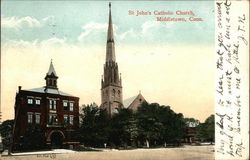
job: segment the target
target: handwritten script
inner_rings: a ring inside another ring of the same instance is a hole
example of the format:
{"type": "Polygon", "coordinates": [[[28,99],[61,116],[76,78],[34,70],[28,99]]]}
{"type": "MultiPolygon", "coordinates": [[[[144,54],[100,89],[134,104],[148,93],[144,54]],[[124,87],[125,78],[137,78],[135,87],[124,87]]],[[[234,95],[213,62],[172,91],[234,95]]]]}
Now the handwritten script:
{"type": "MultiPolygon", "coordinates": [[[[244,112],[247,107],[243,101],[246,99],[243,91],[245,74],[243,64],[247,54],[246,50],[249,46],[248,37],[248,25],[249,21],[247,17],[248,11],[239,6],[246,5],[239,2],[226,0],[224,1],[219,1],[215,2],[216,18],[216,32],[215,36],[216,60],[215,64],[216,66],[216,84],[215,88],[216,96],[215,104],[216,108],[215,120],[216,132],[216,154],[218,158],[232,159],[243,158],[247,155],[246,153],[248,149],[246,147],[248,142],[244,138],[245,131],[244,128],[248,126],[242,126],[243,122],[243,117],[248,115],[244,112]]],[[[245,135],[246,138],[249,135],[245,135]]]]}

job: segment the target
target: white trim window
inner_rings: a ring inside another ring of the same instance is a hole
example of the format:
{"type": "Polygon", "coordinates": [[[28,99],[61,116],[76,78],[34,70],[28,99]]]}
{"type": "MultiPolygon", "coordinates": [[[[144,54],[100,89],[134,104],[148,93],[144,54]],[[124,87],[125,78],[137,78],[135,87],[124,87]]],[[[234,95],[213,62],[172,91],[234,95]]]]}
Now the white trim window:
{"type": "Polygon", "coordinates": [[[33,104],[33,99],[32,98],[28,98],[27,101],[28,104],[33,104]]]}
{"type": "Polygon", "coordinates": [[[49,99],[49,108],[52,109],[53,107],[53,103],[52,99],[49,99]]]}
{"type": "Polygon", "coordinates": [[[72,111],[74,110],[74,103],[72,102],[69,103],[70,109],[69,107],[70,111],[72,111]]]}
{"type": "Polygon", "coordinates": [[[68,102],[67,101],[63,101],[63,109],[66,110],[68,109],[68,102]]]}
{"type": "Polygon", "coordinates": [[[56,100],[53,99],[49,99],[49,108],[52,110],[56,110],[56,103],[57,105],[56,100]]]}
{"type": "Polygon", "coordinates": [[[73,121],[74,117],[75,116],[71,115],[69,117],[69,122],[72,126],[73,125],[73,121]]]}
{"type": "Polygon", "coordinates": [[[56,110],[56,100],[53,100],[53,109],[56,110]]]}
{"type": "Polygon", "coordinates": [[[32,113],[28,113],[28,122],[30,125],[33,121],[33,114],[32,113]]]}
{"type": "Polygon", "coordinates": [[[64,123],[67,124],[69,123],[69,120],[68,115],[64,115],[64,123]]]}
{"type": "Polygon", "coordinates": [[[55,114],[50,114],[49,117],[49,124],[54,124],[58,122],[57,115],[55,114]]]}
{"type": "Polygon", "coordinates": [[[40,124],[41,118],[40,113],[36,113],[35,116],[35,120],[36,124],[40,124]]]}
{"type": "Polygon", "coordinates": [[[40,105],[41,104],[41,100],[40,99],[36,99],[35,102],[36,105],[40,105]]]}

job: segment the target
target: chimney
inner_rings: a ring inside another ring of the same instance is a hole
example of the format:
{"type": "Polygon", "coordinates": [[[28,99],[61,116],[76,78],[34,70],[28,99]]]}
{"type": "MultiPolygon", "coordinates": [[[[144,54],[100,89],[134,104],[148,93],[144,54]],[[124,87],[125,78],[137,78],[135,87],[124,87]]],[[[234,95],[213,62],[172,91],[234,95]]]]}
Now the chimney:
{"type": "Polygon", "coordinates": [[[21,91],[22,86],[18,86],[18,90],[20,93],[20,89],[21,91]]]}

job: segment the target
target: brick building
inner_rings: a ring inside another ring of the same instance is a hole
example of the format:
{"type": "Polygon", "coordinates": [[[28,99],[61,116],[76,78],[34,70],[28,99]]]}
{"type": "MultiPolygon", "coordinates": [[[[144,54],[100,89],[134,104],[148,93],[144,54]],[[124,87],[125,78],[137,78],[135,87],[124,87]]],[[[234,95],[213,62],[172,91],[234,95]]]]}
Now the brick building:
{"type": "Polygon", "coordinates": [[[21,86],[19,86],[18,91],[16,95],[15,108],[15,113],[14,126],[13,137],[10,149],[12,150],[21,143],[20,141],[23,137],[28,127],[33,127],[37,126],[43,128],[45,132],[46,143],[49,148],[66,148],[71,147],[79,143],[77,142],[73,142],[70,136],[72,132],[79,124],[79,98],[66,93],[60,91],[57,86],[57,81],[58,77],[55,71],[53,64],[51,62],[48,73],[47,73],[45,78],[46,86],[40,88],[36,88],[27,90],[22,90],[21,86]]]}

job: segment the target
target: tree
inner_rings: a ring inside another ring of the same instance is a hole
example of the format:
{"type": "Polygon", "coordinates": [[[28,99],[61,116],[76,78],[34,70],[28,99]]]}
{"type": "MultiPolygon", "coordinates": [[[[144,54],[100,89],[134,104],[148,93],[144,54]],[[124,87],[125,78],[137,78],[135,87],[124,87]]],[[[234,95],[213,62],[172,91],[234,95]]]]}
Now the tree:
{"type": "Polygon", "coordinates": [[[159,121],[158,113],[159,104],[155,103],[153,104],[149,104],[145,102],[138,108],[137,115],[138,122],[139,136],[140,140],[146,142],[147,146],[148,147],[149,147],[151,143],[155,143],[161,136],[161,132],[163,128],[163,124],[159,121]]]}
{"type": "Polygon", "coordinates": [[[97,146],[95,147],[103,146],[108,140],[110,129],[109,125],[110,119],[106,111],[106,110],[101,109],[97,106],[89,105],[85,105],[87,106],[83,107],[83,113],[80,118],[82,119],[82,123],[79,128],[76,132],[77,138],[78,140],[88,146],[97,146]]]}
{"type": "Polygon", "coordinates": [[[74,137],[87,146],[94,146],[98,147],[102,146],[106,143],[112,147],[118,147],[122,146],[126,148],[129,145],[139,144],[136,142],[146,143],[148,147],[154,145],[162,145],[168,143],[175,144],[179,144],[180,140],[184,137],[185,129],[186,124],[182,114],[178,114],[171,110],[169,106],[162,106],[156,103],[149,104],[145,102],[137,109],[139,110],[135,113],[131,110],[126,108],[120,109],[110,117],[106,111],[107,110],[103,110],[96,106],[90,105],[86,105],[83,109],[83,114],[81,115],[82,123],[75,133],[74,137]]]}
{"type": "Polygon", "coordinates": [[[12,136],[13,127],[14,123],[14,120],[7,120],[3,122],[0,126],[0,133],[2,137],[2,141],[4,148],[4,149],[8,148],[10,141],[11,136],[12,136]]]}
{"type": "Polygon", "coordinates": [[[182,139],[184,135],[185,131],[185,123],[182,114],[176,114],[172,109],[171,111],[170,106],[160,106],[159,104],[155,103],[150,104],[146,103],[143,103],[141,107],[138,108],[137,117],[138,121],[139,135],[140,139],[145,141],[149,144],[150,143],[156,145],[161,145],[164,143],[175,143],[179,144],[180,139],[182,139]]]}
{"type": "Polygon", "coordinates": [[[202,140],[203,141],[208,141],[212,143],[213,141],[214,143],[215,135],[215,129],[214,120],[214,116],[213,114],[211,115],[206,119],[204,123],[200,123],[197,128],[197,132],[196,137],[202,140]]]}
{"type": "Polygon", "coordinates": [[[24,135],[20,140],[19,138],[20,144],[21,145],[17,146],[18,151],[19,150],[35,150],[44,149],[46,146],[46,141],[44,129],[39,126],[28,126],[28,127],[24,135]]]}
{"type": "Polygon", "coordinates": [[[215,126],[214,122],[215,124],[215,119],[213,114],[209,116],[205,121],[207,133],[208,133],[207,136],[208,139],[211,143],[211,145],[213,141],[214,143],[215,137],[215,126]]]}
{"type": "Polygon", "coordinates": [[[170,106],[161,106],[160,108],[161,122],[163,123],[164,127],[162,139],[165,143],[169,143],[176,144],[176,142],[179,146],[180,141],[185,135],[185,122],[183,116],[184,115],[180,113],[178,114],[174,112],[174,111],[170,109],[170,106]]]}
{"type": "Polygon", "coordinates": [[[132,110],[125,108],[124,108],[117,111],[119,112],[113,115],[112,114],[111,123],[111,128],[110,139],[109,139],[112,144],[116,146],[123,146],[126,148],[128,144],[132,144],[130,143],[135,140],[137,136],[137,128],[135,119],[132,110]]]}

